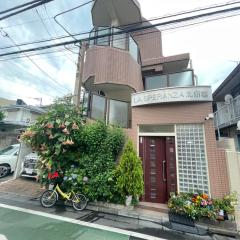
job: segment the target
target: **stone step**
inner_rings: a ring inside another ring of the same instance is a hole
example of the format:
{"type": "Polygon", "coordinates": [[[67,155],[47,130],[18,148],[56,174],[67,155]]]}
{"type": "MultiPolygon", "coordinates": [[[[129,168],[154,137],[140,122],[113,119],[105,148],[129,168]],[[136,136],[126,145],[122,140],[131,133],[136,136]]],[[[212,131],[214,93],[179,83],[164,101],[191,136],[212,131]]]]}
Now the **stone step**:
{"type": "Polygon", "coordinates": [[[154,203],[146,202],[139,202],[137,206],[135,207],[137,208],[144,209],[157,212],[166,213],[166,215],[169,211],[167,204],[154,203]]]}

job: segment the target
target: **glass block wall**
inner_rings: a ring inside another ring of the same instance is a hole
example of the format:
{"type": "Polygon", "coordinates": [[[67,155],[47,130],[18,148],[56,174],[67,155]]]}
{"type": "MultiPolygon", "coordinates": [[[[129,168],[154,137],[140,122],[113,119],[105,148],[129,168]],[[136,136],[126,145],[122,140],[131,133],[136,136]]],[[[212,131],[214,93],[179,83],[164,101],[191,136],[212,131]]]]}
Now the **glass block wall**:
{"type": "Polygon", "coordinates": [[[177,143],[178,161],[178,166],[179,192],[196,192],[200,191],[202,192],[209,193],[208,176],[208,170],[207,165],[205,145],[204,136],[204,129],[202,124],[180,124],[176,126],[177,143]]]}

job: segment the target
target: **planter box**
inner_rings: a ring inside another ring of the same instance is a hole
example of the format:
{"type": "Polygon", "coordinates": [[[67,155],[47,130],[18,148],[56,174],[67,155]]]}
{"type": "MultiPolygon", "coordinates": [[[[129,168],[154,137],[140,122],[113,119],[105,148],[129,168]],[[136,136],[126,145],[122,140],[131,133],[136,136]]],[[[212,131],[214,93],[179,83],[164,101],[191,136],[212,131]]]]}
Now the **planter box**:
{"type": "Polygon", "coordinates": [[[191,218],[185,215],[181,215],[173,212],[169,212],[169,221],[172,222],[181,224],[193,227],[195,226],[194,220],[191,218]]]}

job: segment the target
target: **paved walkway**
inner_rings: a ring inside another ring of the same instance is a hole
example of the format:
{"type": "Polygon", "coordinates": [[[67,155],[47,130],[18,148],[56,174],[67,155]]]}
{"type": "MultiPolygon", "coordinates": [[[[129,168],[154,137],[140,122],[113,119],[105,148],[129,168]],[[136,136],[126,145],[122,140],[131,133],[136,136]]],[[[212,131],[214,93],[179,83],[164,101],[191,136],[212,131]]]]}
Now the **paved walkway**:
{"type": "Polygon", "coordinates": [[[181,226],[182,230],[176,231],[170,230],[168,224],[163,224],[159,217],[157,222],[158,213],[141,209],[142,213],[140,214],[145,216],[144,220],[137,217],[127,217],[130,215],[121,216],[115,215],[114,212],[102,212],[101,209],[95,209],[94,205],[89,205],[87,210],[79,212],[74,211],[72,207],[64,206],[60,201],[56,207],[47,209],[40,207],[39,198],[44,190],[38,183],[32,179],[18,178],[20,179],[0,183],[0,203],[11,205],[53,214],[72,218],[82,220],[82,221],[96,223],[101,225],[110,226],[118,228],[137,232],[168,239],[174,240],[176,239],[181,240],[190,239],[188,240],[201,239],[207,240],[218,239],[231,239],[233,238],[222,237],[214,234],[210,235],[201,236],[193,234],[187,234],[181,226]]]}
{"type": "Polygon", "coordinates": [[[40,196],[44,190],[44,189],[41,188],[40,184],[39,184],[33,179],[23,178],[19,178],[15,180],[12,180],[11,178],[6,181],[1,183],[0,184],[0,192],[3,193],[12,193],[23,196],[27,196],[32,198],[36,198],[40,196]]]}

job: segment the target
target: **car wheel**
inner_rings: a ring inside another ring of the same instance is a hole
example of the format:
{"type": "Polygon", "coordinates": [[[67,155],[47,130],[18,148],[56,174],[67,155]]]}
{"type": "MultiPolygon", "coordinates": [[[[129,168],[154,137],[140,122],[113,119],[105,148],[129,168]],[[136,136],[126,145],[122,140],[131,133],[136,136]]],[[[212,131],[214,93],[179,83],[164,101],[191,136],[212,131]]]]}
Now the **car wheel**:
{"type": "Polygon", "coordinates": [[[8,166],[4,165],[0,165],[0,178],[2,178],[8,175],[10,171],[10,168],[8,166]]]}

